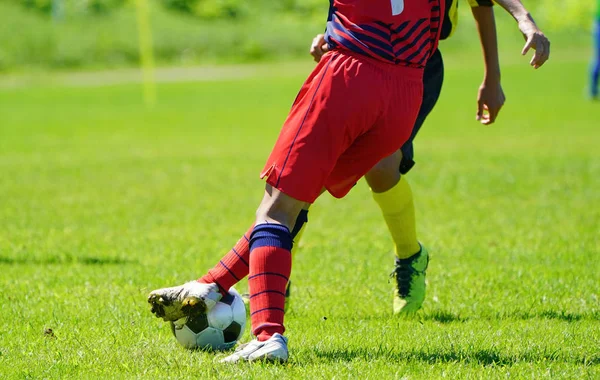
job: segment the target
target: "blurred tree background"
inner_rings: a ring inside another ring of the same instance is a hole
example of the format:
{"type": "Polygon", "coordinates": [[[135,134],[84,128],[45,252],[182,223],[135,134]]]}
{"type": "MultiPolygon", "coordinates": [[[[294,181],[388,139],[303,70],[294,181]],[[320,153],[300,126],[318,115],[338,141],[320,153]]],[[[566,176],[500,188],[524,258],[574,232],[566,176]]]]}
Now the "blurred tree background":
{"type": "MultiPolygon", "coordinates": [[[[232,0],[142,0],[149,2],[152,34],[156,59],[159,65],[187,65],[200,63],[247,62],[293,58],[306,55],[312,35],[323,30],[329,2],[322,0],[255,0],[251,2],[232,0]]],[[[0,0],[0,71],[17,70],[37,67],[59,69],[114,67],[137,65],[139,61],[139,52],[135,2],[141,0],[0,0]]],[[[589,43],[587,36],[591,27],[594,2],[583,0],[560,2],[549,0],[530,0],[525,2],[545,31],[553,38],[553,42],[563,40],[571,46],[579,44],[586,47],[589,43]]],[[[463,15],[459,31],[454,39],[472,39],[474,31],[465,0],[461,5],[463,15]]],[[[500,26],[509,25],[513,30],[512,20],[501,11],[497,11],[500,26]]],[[[478,49],[478,43],[471,43],[469,48],[478,49]]]]}

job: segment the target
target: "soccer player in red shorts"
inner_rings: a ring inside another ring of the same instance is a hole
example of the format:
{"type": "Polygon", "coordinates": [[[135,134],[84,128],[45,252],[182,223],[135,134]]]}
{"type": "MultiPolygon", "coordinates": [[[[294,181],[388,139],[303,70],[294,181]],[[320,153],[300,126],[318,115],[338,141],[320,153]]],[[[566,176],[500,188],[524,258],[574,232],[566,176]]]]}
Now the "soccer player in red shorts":
{"type": "Polygon", "coordinates": [[[288,360],[287,339],[283,337],[285,292],[291,270],[293,237],[301,210],[314,202],[324,189],[339,198],[345,196],[360,178],[382,159],[397,151],[410,136],[421,104],[423,68],[437,46],[441,29],[440,22],[445,3],[439,0],[405,1],[400,0],[331,0],[327,33],[331,41],[335,41],[336,48],[325,55],[301,88],[278,139],[261,175],[267,182],[263,199],[256,213],[256,222],[232,250],[203,277],[180,286],[155,290],[147,297],[154,313],[168,322],[207,311],[236,283],[248,274],[252,333],[257,338],[223,360],[229,362],[261,360],[284,361],[288,360]]]}
{"type": "MultiPolygon", "coordinates": [[[[417,240],[417,232],[413,192],[406,176],[415,164],[413,142],[429,114],[433,109],[441,93],[444,76],[444,64],[440,50],[434,53],[425,66],[423,79],[424,83],[423,101],[410,138],[404,144],[399,151],[376,164],[365,176],[373,197],[382,212],[394,244],[395,266],[392,275],[395,279],[395,285],[393,301],[393,313],[399,315],[410,315],[420,309],[425,298],[426,288],[426,272],[429,260],[428,250],[417,240]]],[[[477,101],[477,120],[486,125],[493,124],[504,102],[505,97],[501,85],[496,32],[492,0],[469,0],[481,42],[485,71],[484,80],[479,89],[477,101]]],[[[549,57],[550,51],[550,42],[541,31],[527,10],[519,0],[496,0],[497,4],[504,8],[517,22],[519,28],[526,40],[522,53],[533,47],[535,53],[529,64],[535,68],[540,68],[549,57]]],[[[446,11],[442,21],[442,30],[440,41],[450,37],[457,25],[457,9],[459,0],[446,0],[446,11]]],[[[320,34],[314,38],[310,52],[317,63],[329,48],[324,35],[320,34]]],[[[302,229],[295,238],[295,248],[299,245],[302,229]]],[[[307,220],[307,210],[303,210],[305,220],[307,220]]]]}

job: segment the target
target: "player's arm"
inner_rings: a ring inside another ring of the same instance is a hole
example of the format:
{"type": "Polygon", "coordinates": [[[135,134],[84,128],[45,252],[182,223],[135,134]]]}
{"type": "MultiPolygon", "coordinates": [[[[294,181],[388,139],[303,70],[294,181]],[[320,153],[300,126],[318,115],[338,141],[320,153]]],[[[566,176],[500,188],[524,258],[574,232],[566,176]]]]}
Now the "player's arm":
{"type": "Polygon", "coordinates": [[[494,13],[491,2],[487,2],[481,1],[477,3],[471,2],[473,15],[476,23],[481,43],[485,68],[484,79],[479,89],[478,96],[478,108],[476,118],[483,124],[488,125],[494,122],[505,101],[505,96],[501,84],[501,80],[498,47],[494,13]]]}
{"type": "Polygon", "coordinates": [[[520,30],[526,39],[526,43],[521,53],[524,55],[531,49],[535,49],[535,54],[529,63],[536,69],[540,67],[548,60],[550,53],[550,43],[546,36],[540,30],[530,14],[521,2],[520,0],[493,0],[498,4],[504,8],[517,22],[520,30]]]}

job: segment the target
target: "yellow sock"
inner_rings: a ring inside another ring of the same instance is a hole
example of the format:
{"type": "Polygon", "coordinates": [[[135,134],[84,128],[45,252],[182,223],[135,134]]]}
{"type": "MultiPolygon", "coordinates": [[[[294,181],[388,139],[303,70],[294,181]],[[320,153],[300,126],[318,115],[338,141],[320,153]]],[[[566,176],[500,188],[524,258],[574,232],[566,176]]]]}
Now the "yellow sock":
{"type": "Polygon", "coordinates": [[[410,257],[421,250],[416,233],[416,224],[414,204],[412,192],[410,186],[403,175],[397,184],[388,191],[381,193],[372,192],[374,200],[378,203],[394,242],[396,256],[401,259],[410,257]]]}

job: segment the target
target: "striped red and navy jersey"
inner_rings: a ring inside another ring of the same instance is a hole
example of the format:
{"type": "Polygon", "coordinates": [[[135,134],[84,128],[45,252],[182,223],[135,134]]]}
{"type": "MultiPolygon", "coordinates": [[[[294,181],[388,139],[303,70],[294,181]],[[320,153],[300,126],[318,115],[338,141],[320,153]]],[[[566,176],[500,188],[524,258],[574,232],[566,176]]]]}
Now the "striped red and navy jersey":
{"type": "Polygon", "coordinates": [[[444,12],[445,0],[330,0],[330,8],[325,39],[331,48],[345,49],[386,62],[399,65],[422,68],[436,49],[441,29],[441,16],[444,12]]]}

